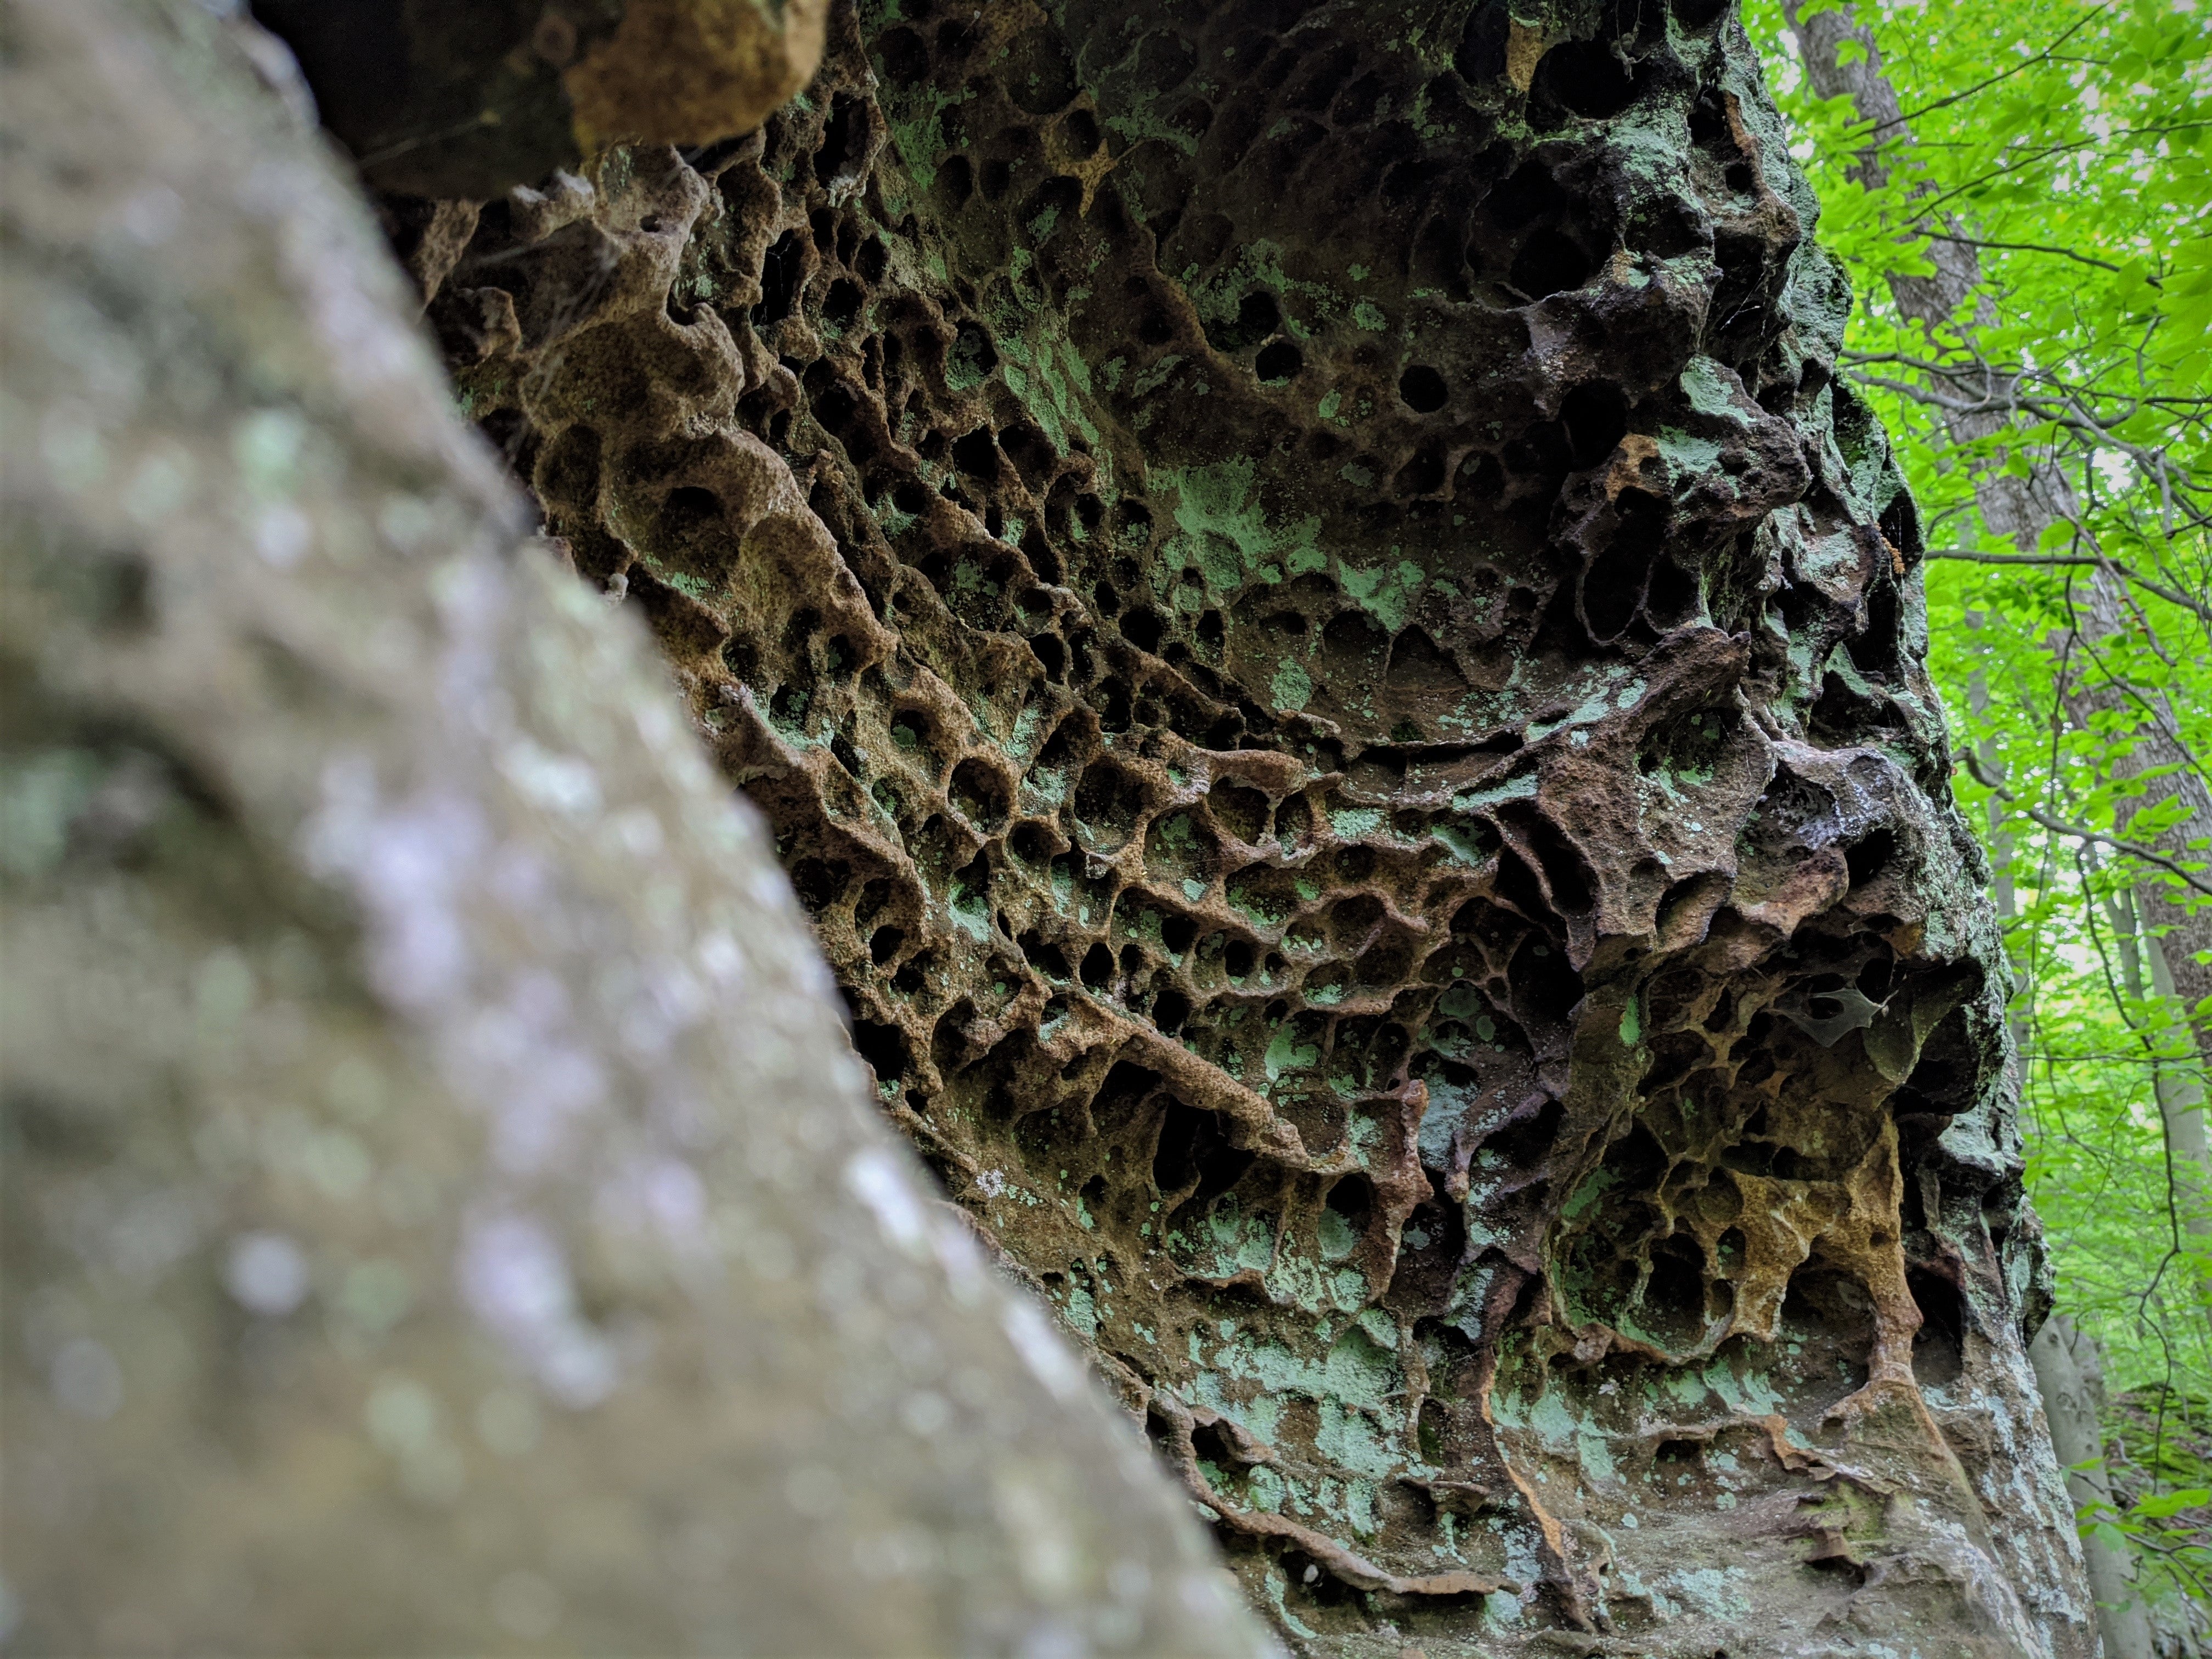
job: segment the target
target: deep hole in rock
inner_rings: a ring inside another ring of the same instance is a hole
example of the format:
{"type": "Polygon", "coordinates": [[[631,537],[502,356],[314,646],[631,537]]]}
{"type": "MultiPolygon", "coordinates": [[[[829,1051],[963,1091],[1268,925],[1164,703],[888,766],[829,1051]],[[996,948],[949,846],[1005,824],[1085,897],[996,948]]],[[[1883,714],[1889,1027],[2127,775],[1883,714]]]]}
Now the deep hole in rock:
{"type": "Polygon", "coordinates": [[[1709,85],[1701,88],[1692,106],[1687,125],[1692,143],[1723,158],[1733,157],[1739,153],[1727,118],[1723,92],[1719,87],[1709,85]]]}
{"type": "Polygon", "coordinates": [[[953,802],[973,823],[988,833],[997,830],[1006,822],[1010,808],[1010,797],[1006,781],[996,768],[979,759],[972,758],[961,762],[951,774],[951,792],[953,802]]]}
{"type": "Polygon", "coordinates": [[[1609,455],[1627,429],[1628,407],[1626,398],[1617,387],[1607,382],[1587,382],[1571,392],[1561,404],[1560,418],[1565,428],[1575,465],[1585,467],[1596,465],[1609,455]]]}
{"type": "Polygon", "coordinates": [[[906,1036],[898,1027],[860,1018],[853,1023],[852,1034],[855,1052],[872,1068],[879,1085],[892,1083],[902,1075],[909,1061],[906,1036]]]}
{"type": "Polygon", "coordinates": [[[851,879],[851,867],[842,860],[808,857],[795,861],[791,871],[793,889],[810,911],[817,915],[842,896],[851,879]]]}
{"type": "Polygon", "coordinates": [[[1638,95],[1638,83],[1616,55],[1610,42],[1600,40],[1571,42],[1552,48],[1538,64],[1532,90],[1577,115],[1590,118],[1602,118],[1620,112],[1638,95]]]}
{"type": "MultiPolygon", "coordinates": [[[[1340,1222],[1346,1242],[1336,1254],[1348,1254],[1353,1243],[1364,1236],[1373,1217],[1375,1200],[1373,1182],[1364,1176],[1354,1175],[1340,1177],[1329,1187],[1325,1200],[1325,1208],[1340,1222]]],[[[1323,1254],[1331,1254],[1330,1241],[1323,1239],[1323,1254]]]]}
{"type": "Polygon", "coordinates": [[[890,732],[895,748],[934,768],[934,754],[927,717],[917,711],[904,711],[895,716],[890,724],[890,732]]]}
{"type": "Polygon", "coordinates": [[[708,489],[694,486],[682,486],[671,490],[664,499],[658,520],[657,530],[663,538],[673,541],[684,539],[703,528],[721,523],[725,512],[720,498],[708,489]]]}
{"type": "Polygon", "coordinates": [[[1401,1307],[1433,1305],[1457,1275],[1466,1256],[1466,1227],[1462,1206],[1431,1199],[1417,1206],[1403,1227],[1396,1266],[1384,1298],[1386,1304],[1401,1307]]]}
{"type": "Polygon", "coordinates": [[[1874,1303],[1860,1279],[1817,1257],[1795,1271],[1789,1281],[1780,1314],[1780,1326],[1795,1339],[1817,1338],[1841,1350],[1845,1356],[1832,1376],[1821,1378],[1826,1390],[1838,1398],[1865,1382],[1865,1360],[1872,1352],[1875,1327],[1874,1303]]]}
{"type": "Polygon", "coordinates": [[[1399,384],[1400,396],[1407,406],[1418,412],[1429,413],[1443,409],[1449,399],[1449,390],[1441,372],[1428,365],[1416,364],[1407,368],[1401,374],[1399,384]]]}
{"type": "Polygon", "coordinates": [[[1702,1470],[1705,1447],[1702,1442],[1683,1438],[1667,1438],[1659,1442],[1654,1452],[1654,1473],[1662,1480],[1680,1480],[1702,1470]]]}
{"type": "Polygon", "coordinates": [[[1644,602],[1650,575],[1664,542],[1668,511],[1666,502],[1642,489],[1623,489],[1613,501],[1614,526],[1604,549],[1592,562],[1583,583],[1584,611],[1593,638],[1601,642],[1614,639],[1626,629],[1644,602]]]}
{"type": "Polygon", "coordinates": [[[1158,612],[1148,607],[1131,610],[1121,618],[1119,625],[1123,635],[1141,650],[1157,651],[1165,631],[1165,621],[1158,612]]]}
{"type": "Polygon", "coordinates": [[[1080,971],[1082,983],[1093,989],[1102,988],[1110,982],[1115,971],[1114,956],[1109,947],[1102,943],[1091,945],[1083,958],[1080,971]]]}
{"type": "Polygon", "coordinates": [[[1163,1117],[1152,1164],[1153,1186],[1164,1198],[1189,1191],[1191,1204],[1200,1206],[1229,1190],[1251,1165],[1255,1155],[1233,1146],[1218,1115],[1194,1109],[1170,1097],[1163,1117]]]}
{"type": "Polygon", "coordinates": [[[877,39],[874,50],[875,59],[887,78],[897,83],[911,83],[921,80],[928,72],[930,54],[927,45],[915,28],[901,26],[888,30],[877,39]]]}
{"type": "Polygon", "coordinates": [[[872,106],[869,100],[842,93],[833,96],[830,118],[824,129],[821,146],[815,156],[814,169],[818,181],[827,186],[845,177],[859,178],[866,164],[870,145],[872,106]]]}
{"type": "Polygon", "coordinates": [[[1565,1110],[1556,1100],[1543,1100],[1535,1110],[1516,1117],[1485,1139],[1482,1148],[1496,1156],[1507,1167],[1521,1170],[1540,1167],[1556,1140],[1565,1110]]]}
{"type": "Polygon", "coordinates": [[[965,434],[953,441],[951,452],[954,464],[961,471],[988,483],[996,480],[999,471],[999,453],[994,433],[987,426],[965,434]]]}
{"type": "Polygon", "coordinates": [[[1011,99],[1018,109],[1032,116],[1048,116],[1064,107],[1077,95],[1078,87],[1074,69],[1057,30],[1042,27],[1024,32],[1006,49],[1003,70],[1011,99]]]}
{"type": "Polygon", "coordinates": [[[959,325],[946,361],[946,380],[955,391],[965,391],[977,385],[997,368],[1000,359],[988,333],[972,320],[959,325]]]}
{"type": "Polygon", "coordinates": [[[1102,843],[1118,846],[1127,840],[1146,810],[1146,787],[1141,774],[1110,756],[1092,762],[1084,772],[1075,796],[1075,816],[1102,843]]]}
{"type": "Polygon", "coordinates": [[[1018,935],[1017,945],[1025,961],[1054,981],[1066,981],[1073,976],[1066,952],[1058,943],[1045,941],[1036,929],[1030,929],[1018,935]]]}
{"type": "Polygon", "coordinates": [[[1899,670],[1901,628],[1899,598],[1894,582],[1880,579],[1867,596],[1865,628],[1845,641],[1845,650],[1854,665],[1866,677],[1886,679],[1894,676],[1899,670]]]}
{"type": "Polygon", "coordinates": [[[1135,1126],[1143,1103],[1161,1082],[1158,1073],[1127,1060],[1115,1061],[1092,1096],[1088,1110],[1092,1128],[1100,1134],[1112,1136],[1135,1126]]]}
{"type": "Polygon", "coordinates": [[[1964,1298],[1956,1285],[1935,1273],[1913,1267],[1907,1272],[1907,1288],[1921,1315],[1922,1324],[1912,1342],[1912,1365],[1916,1379],[1924,1386],[1941,1387],[1956,1382],[1964,1371],[1966,1317],[1964,1298]]]}
{"type": "Polygon", "coordinates": [[[1501,809],[1501,815],[1508,817],[1537,860],[1554,907],[1565,915],[1577,915],[1589,909],[1594,901],[1594,873],[1586,857],[1550,815],[1516,802],[1501,809]]]}
{"type": "Polygon", "coordinates": [[[1255,374],[1264,383],[1279,384],[1289,381],[1299,374],[1304,365],[1303,355],[1296,346],[1286,341],[1275,341],[1262,348],[1255,362],[1255,374]]]}
{"type": "Polygon", "coordinates": [[[1041,490],[1049,478],[1057,458],[1049,440],[1037,428],[1025,422],[1009,426],[999,434],[999,446],[1031,489],[1041,490]]]}
{"type": "Polygon", "coordinates": [[[859,319],[864,296],[858,284],[848,279],[840,278],[831,285],[823,302],[822,313],[825,320],[839,329],[850,328],[859,319]]]}
{"type": "Polygon", "coordinates": [[[1673,197],[1640,204],[1630,218],[1626,240],[1627,246],[1663,260],[1679,258],[1711,245],[1711,234],[1699,208],[1693,200],[1673,197]]]}
{"type": "Polygon", "coordinates": [[[1692,1343],[1703,1334],[1705,1322],[1705,1262],[1703,1252],[1691,1237],[1679,1232],[1650,1247],[1650,1273],[1643,1295],[1643,1316],[1656,1333],[1682,1345],[1692,1343]]]}
{"type": "MultiPolygon", "coordinates": [[[[1904,558],[1915,557],[1923,550],[1916,505],[1909,494],[1899,492],[1885,507],[1876,521],[1884,540],[1904,558]]],[[[1808,362],[1802,384],[1816,392],[1819,381],[1826,378],[1826,370],[1818,363],[1808,362]]]]}
{"type": "Polygon", "coordinates": [[[1433,445],[1421,449],[1402,466],[1393,480],[1392,492],[1401,498],[1431,495],[1442,489],[1446,479],[1446,462],[1443,452],[1433,445]]]}
{"type": "Polygon", "coordinates": [[[808,266],[799,232],[788,229],[771,246],[764,257],[761,276],[763,297],[753,308],[751,317],[754,326],[762,327],[778,322],[791,313],[808,266]]]}
{"type": "Polygon", "coordinates": [[[1161,989],[1155,997],[1151,1012],[1152,1023],[1164,1034],[1172,1034],[1180,1030],[1189,1015],[1192,1006],[1189,997],[1171,985],[1161,989]]]}
{"type": "Polygon", "coordinates": [[[1855,889],[1878,877],[1887,870],[1896,853],[1896,837],[1893,830],[1884,826],[1852,844],[1846,851],[1845,858],[1850,884],[1855,889]]]}
{"type": "Polygon", "coordinates": [[[1595,270],[1595,262],[1577,242],[1557,229],[1544,228],[1531,233],[1513,260],[1509,275],[1512,285],[1533,301],[1583,287],[1595,270]]]}

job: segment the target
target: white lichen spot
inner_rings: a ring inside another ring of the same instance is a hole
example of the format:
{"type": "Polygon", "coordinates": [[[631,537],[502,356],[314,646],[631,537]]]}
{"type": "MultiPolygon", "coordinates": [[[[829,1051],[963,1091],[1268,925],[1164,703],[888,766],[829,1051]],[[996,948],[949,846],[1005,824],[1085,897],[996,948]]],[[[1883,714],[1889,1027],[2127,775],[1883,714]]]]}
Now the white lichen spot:
{"type": "Polygon", "coordinates": [[[929,1230],[922,1201],[910,1177],[887,1150],[871,1146],[854,1155],[844,1167],[844,1184],[873,1214],[886,1239],[902,1253],[919,1259],[927,1253],[929,1230]]]}
{"type": "Polygon", "coordinates": [[[457,1284],[466,1305],[556,1399],[577,1410],[596,1405],[611,1392],[617,1380],[617,1363],[611,1344],[580,1317],[564,1252],[550,1231],[533,1218],[506,1214],[474,1223],[465,1234],[456,1269],[457,1284]]]}
{"type": "Polygon", "coordinates": [[[309,1266],[304,1254],[294,1241],[283,1234],[265,1231],[241,1234],[232,1241],[223,1280],[232,1297],[249,1311],[264,1317],[282,1317],[295,1310],[306,1298],[310,1288],[309,1266]]]}
{"type": "Polygon", "coordinates": [[[1042,1310],[1024,1298],[1012,1297],[1002,1316],[1002,1328],[1033,1375],[1058,1399],[1072,1401],[1084,1388],[1084,1370],[1042,1310]]]}

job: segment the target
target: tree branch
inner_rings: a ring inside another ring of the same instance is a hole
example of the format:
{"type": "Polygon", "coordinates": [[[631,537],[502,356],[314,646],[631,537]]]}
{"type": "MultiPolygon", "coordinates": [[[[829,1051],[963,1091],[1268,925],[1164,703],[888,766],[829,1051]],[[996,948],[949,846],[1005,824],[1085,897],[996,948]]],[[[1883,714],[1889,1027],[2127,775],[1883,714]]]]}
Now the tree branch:
{"type": "MultiPolygon", "coordinates": [[[[2068,248],[2050,245],[1970,238],[1946,232],[1932,239],[1976,248],[2040,252],[2063,258],[2118,274],[2124,274],[2122,267],[2068,248]]],[[[2154,287],[2163,287],[2157,277],[2145,277],[2146,283],[2154,287]]]]}
{"type": "Polygon", "coordinates": [[[2142,576],[2130,568],[2104,556],[2090,554],[2018,554],[1985,553],[1960,549],[1927,550],[1922,556],[1924,559],[1995,565],[2057,566],[2084,566],[2106,568],[2117,576],[2209,622],[2212,622],[2212,605],[2190,599],[2184,593],[2142,576]]]}
{"type": "Polygon", "coordinates": [[[2160,866],[2204,896],[2212,898],[2212,884],[2197,877],[2180,863],[2149,848],[2057,818],[2023,800],[1985,773],[1972,750],[1964,751],[1965,765],[1977,781],[2047,830],[2082,842],[2102,845],[2142,861],[2160,866]]]}
{"type": "Polygon", "coordinates": [[[1934,100],[1884,121],[1869,125],[1867,136],[1879,133],[1890,127],[1906,125],[1922,116],[1966,100],[2041,62],[2051,60],[2058,47],[2107,8],[2101,4],[2094,7],[2052,40],[2044,50],[1960,91],[1934,100]]]}

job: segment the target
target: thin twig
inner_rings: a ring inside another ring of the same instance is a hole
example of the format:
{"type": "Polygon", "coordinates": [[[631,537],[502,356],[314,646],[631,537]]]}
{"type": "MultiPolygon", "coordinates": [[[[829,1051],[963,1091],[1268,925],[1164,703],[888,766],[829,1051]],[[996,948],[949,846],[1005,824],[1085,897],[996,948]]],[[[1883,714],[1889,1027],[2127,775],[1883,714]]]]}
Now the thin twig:
{"type": "Polygon", "coordinates": [[[2212,884],[2191,873],[2185,866],[2150,848],[2120,839],[2086,826],[2070,823],[2048,814],[2023,800],[1986,775],[1973,751],[1964,750],[1964,763],[1975,781],[2045,829],[2078,841],[2107,846],[2118,852],[2161,867],[2197,890],[2212,898],[2212,884]]]}
{"type": "MultiPolygon", "coordinates": [[[[1990,87],[2051,58],[2056,49],[2107,8],[2102,4],[2092,8],[2073,24],[2054,38],[2044,50],[1959,92],[1937,100],[1869,127],[1867,137],[1881,131],[1887,127],[1906,124],[1922,116],[1970,98],[1990,87]]],[[[1858,32],[1866,34],[1869,45],[1872,45],[1871,32],[1862,29],[1858,32]]]]}
{"type": "Polygon", "coordinates": [[[2142,576],[2126,565],[2094,554],[2016,554],[1987,553],[1960,549],[1928,550],[1922,556],[1924,559],[1995,565],[2057,566],[2084,566],[2106,568],[2117,576],[2209,622],[2212,622],[2212,605],[2191,599],[2178,591],[2142,576]]]}
{"type": "MultiPolygon", "coordinates": [[[[2037,252],[2060,257],[2118,274],[2124,274],[2122,267],[2064,247],[2050,245],[1969,238],[1947,232],[1936,235],[1931,239],[1976,248],[2037,252]]],[[[2148,286],[2161,287],[2160,280],[2153,276],[2144,278],[2148,286]]]]}

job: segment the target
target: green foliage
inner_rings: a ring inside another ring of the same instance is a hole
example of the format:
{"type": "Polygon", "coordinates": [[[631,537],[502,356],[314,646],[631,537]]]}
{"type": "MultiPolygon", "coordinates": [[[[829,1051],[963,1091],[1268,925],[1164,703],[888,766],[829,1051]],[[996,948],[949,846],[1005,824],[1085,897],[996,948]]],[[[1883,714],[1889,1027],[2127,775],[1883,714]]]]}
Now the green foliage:
{"type": "Polygon", "coordinates": [[[2212,1513],[2212,1402],[2156,1386],[2136,1389],[2113,1401],[2108,1417],[2104,1467],[2112,1491],[2112,1504],[2086,1505],[2079,1516],[2083,1533],[2118,1539],[2153,1565],[2152,1581],[2172,1585],[2203,1600],[2212,1589],[2212,1554],[2204,1540],[2207,1515],[2212,1513]]]}
{"type": "MultiPolygon", "coordinates": [[[[2212,1380],[2212,1249],[2203,1172],[2170,1133],[2175,1106],[2203,1095],[2203,1066],[2190,1022],[2212,1017],[2157,994],[2142,949],[2148,894],[2199,907],[2212,890],[2212,823],[2189,821],[2173,784],[2212,758],[2212,17],[2191,0],[1861,0],[1851,17],[1873,40],[1843,48],[1895,89],[1901,120],[1865,120],[1849,97],[1816,97],[1782,0],[1747,0],[1746,18],[1823,206],[1819,234],[1850,268],[1858,300],[1840,368],[1882,415],[1917,497],[1925,547],[1931,669],[1957,735],[1959,800],[1990,845],[2016,979],[2029,1186],[2051,1243],[2061,1306],[2102,1344],[2120,1400],[2159,1399],[2149,1447],[2129,1454],[2121,1507],[2083,1520],[2122,1536],[2181,1588],[2203,1595],[2209,1480],[2201,1455],[2169,1456],[2168,1441],[2201,1445],[2212,1380]],[[1933,328],[1911,315],[1914,283],[1936,283],[1958,302],[1933,328]]],[[[1798,23],[1829,4],[1803,0],[1798,23]]]]}

